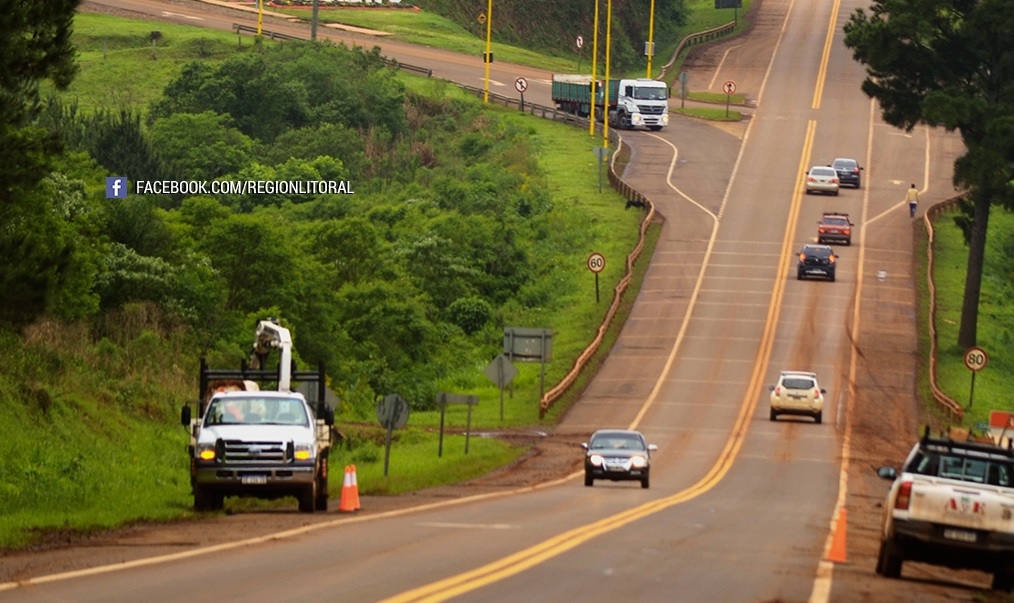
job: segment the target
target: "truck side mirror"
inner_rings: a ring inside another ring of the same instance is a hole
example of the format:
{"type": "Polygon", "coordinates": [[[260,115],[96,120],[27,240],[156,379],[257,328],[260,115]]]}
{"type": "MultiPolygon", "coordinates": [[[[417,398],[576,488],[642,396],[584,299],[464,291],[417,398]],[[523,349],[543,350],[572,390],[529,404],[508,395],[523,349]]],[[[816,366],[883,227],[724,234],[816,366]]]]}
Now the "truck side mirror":
{"type": "Polygon", "coordinates": [[[892,480],[896,479],[897,475],[896,468],[888,466],[882,466],[877,471],[877,476],[883,479],[892,480]]]}
{"type": "Polygon", "coordinates": [[[191,422],[191,409],[189,405],[182,406],[181,415],[181,424],[184,426],[189,426],[191,422]]]}
{"type": "Polygon", "coordinates": [[[324,420],[325,424],[330,426],[334,424],[334,410],[324,401],[318,402],[317,415],[318,417],[324,420]]]}

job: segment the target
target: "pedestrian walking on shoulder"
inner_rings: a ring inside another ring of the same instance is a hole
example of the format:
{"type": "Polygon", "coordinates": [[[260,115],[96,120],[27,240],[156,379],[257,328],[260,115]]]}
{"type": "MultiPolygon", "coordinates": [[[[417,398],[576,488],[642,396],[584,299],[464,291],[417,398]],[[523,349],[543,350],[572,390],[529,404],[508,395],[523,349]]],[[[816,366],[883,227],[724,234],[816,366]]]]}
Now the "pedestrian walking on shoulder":
{"type": "Polygon", "coordinates": [[[908,203],[910,212],[910,217],[914,217],[918,204],[918,199],[919,195],[915,184],[913,183],[906,193],[906,199],[908,203]]]}

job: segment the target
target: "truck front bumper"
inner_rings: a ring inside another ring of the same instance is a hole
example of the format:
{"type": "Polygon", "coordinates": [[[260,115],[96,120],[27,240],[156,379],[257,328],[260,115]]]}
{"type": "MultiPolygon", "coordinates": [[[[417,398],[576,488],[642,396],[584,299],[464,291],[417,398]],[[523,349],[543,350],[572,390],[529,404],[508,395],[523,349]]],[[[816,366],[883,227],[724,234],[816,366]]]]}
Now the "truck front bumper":
{"type": "Polygon", "coordinates": [[[225,494],[248,495],[257,495],[274,491],[289,492],[311,485],[315,478],[315,462],[305,462],[280,465],[268,464],[245,464],[241,465],[212,463],[206,464],[198,463],[195,472],[195,482],[204,488],[225,494]]]}

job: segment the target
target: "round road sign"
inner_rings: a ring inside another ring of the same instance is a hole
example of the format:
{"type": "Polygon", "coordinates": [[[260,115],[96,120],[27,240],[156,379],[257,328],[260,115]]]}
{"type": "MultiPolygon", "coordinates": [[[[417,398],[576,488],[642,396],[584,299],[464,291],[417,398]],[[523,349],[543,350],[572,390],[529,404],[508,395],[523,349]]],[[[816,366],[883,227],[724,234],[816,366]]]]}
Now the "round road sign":
{"type": "Polygon", "coordinates": [[[723,83],[723,90],[726,94],[730,95],[734,93],[736,89],[736,84],[730,80],[723,83]]]}
{"type": "Polygon", "coordinates": [[[515,87],[517,91],[523,93],[527,89],[528,85],[526,79],[522,77],[518,77],[515,82],[515,87]]]}
{"type": "Polygon", "coordinates": [[[598,273],[605,269],[606,259],[599,253],[592,253],[587,260],[587,265],[590,271],[594,273],[598,273]]]}
{"type": "Polygon", "coordinates": [[[576,47],[579,49],[583,48],[584,41],[583,36],[579,35],[578,35],[576,39],[576,47]]]}
{"type": "Polygon", "coordinates": [[[964,362],[967,368],[973,372],[977,372],[985,368],[988,362],[988,356],[985,350],[979,347],[974,346],[967,349],[964,355],[964,362]]]}

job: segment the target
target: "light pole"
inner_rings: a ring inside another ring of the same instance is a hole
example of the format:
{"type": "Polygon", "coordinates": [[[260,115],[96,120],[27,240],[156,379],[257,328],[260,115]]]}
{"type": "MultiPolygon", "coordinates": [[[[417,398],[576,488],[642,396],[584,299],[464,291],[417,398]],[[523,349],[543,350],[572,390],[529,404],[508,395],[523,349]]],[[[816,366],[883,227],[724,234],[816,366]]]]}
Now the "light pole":
{"type": "Polygon", "coordinates": [[[258,0],[257,5],[258,9],[257,32],[257,37],[261,36],[262,30],[263,6],[263,0],[258,0]]]}
{"type": "Polygon", "coordinates": [[[609,110],[610,66],[611,28],[611,0],[607,0],[606,38],[605,59],[605,77],[604,94],[603,119],[603,149],[608,148],[608,130],[609,110]]]}
{"type": "Polygon", "coordinates": [[[652,65],[652,60],[654,52],[653,33],[653,26],[654,14],[655,0],[651,0],[650,4],[649,33],[647,53],[647,72],[646,77],[651,79],[652,65]]]}
{"type": "Polygon", "coordinates": [[[596,83],[597,73],[597,53],[599,21],[599,0],[595,0],[594,24],[593,29],[592,72],[590,90],[589,136],[594,136],[596,83]]]}
{"type": "Polygon", "coordinates": [[[486,24],[487,28],[486,37],[486,47],[484,59],[485,65],[484,99],[484,103],[488,103],[490,68],[490,64],[492,59],[491,50],[491,34],[492,12],[492,0],[488,0],[488,8],[486,18],[486,24]]]}

